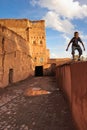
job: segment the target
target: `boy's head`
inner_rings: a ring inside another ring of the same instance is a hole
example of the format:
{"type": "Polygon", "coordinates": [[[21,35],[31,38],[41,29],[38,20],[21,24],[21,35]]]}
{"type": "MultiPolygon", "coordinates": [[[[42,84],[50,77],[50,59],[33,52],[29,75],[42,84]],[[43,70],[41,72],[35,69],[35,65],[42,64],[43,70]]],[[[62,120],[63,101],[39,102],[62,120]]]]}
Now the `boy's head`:
{"type": "Polygon", "coordinates": [[[74,32],[74,37],[78,38],[79,37],[79,33],[78,32],[74,32]]]}

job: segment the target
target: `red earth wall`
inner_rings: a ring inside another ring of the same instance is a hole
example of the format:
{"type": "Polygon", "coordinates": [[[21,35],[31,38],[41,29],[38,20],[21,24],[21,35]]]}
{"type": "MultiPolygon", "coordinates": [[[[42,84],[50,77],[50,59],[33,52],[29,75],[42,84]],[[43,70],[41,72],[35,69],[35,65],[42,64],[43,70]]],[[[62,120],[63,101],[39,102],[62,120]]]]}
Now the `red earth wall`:
{"type": "Polygon", "coordinates": [[[58,86],[59,87],[64,91],[68,98],[70,103],[72,114],[78,129],[79,130],[87,130],[87,62],[73,62],[75,63],[70,63],[59,66],[56,69],[56,78],[58,86]]]}

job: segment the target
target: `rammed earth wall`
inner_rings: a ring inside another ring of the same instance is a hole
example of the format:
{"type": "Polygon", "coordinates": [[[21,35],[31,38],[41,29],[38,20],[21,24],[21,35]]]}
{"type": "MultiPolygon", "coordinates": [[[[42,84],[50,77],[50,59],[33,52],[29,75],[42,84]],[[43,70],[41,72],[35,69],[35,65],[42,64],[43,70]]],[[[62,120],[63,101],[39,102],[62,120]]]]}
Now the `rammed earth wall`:
{"type": "Polygon", "coordinates": [[[64,91],[67,96],[70,103],[70,107],[72,112],[73,117],[77,126],[78,130],[87,130],[87,62],[76,62],[74,63],[68,63],[57,67],[56,70],[56,78],[58,86],[59,87],[64,91]]]}

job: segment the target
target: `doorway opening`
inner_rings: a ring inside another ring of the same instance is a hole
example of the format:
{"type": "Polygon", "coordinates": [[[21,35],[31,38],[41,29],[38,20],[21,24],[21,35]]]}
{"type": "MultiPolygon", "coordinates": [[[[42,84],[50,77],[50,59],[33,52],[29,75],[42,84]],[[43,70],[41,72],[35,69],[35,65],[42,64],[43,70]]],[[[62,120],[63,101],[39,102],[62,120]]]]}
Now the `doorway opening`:
{"type": "Polygon", "coordinates": [[[12,84],[13,82],[13,69],[9,69],[9,84],[12,84]]]}
{"type": "Polygon", "coordinates": [[[35,76],[43,76],[43,66],[36,66],[35,69],[35,76]]]}

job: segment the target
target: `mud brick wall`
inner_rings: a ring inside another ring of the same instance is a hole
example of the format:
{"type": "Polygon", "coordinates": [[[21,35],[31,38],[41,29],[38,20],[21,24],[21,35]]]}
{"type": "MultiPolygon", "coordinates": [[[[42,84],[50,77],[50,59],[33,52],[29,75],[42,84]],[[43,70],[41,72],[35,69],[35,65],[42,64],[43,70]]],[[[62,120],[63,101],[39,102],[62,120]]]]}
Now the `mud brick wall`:
{"type": "Polygon", "coordinates": [[[29,38],[31,46],[31,51],[33,59],[35,63],[35,66],[39,66],[44,65],[47,63],[49,56],[49,51],[50,50],[46,49],[46,40],[45,25],[45,21],[43,20],[39,20],[41,21],[31,21],[31,28],[29,30],[29,38]]]}
{"type": "Polygon", "coordinates": [[[65,92],[70,102],[71,102],[71,76],[70,67],[67,63],[67,65],[64,66],[64,65],[56,68],[56,80],[59,88],[65,92]]]}
{"type": "Polygon", "coordinates": [[[87,62],[77,62],[79,63],[74,63],[70,64],[72,63],[62,65],[56,68],[56,78],[58,86],[59,87],[64,91],[68,98],[70,103],[70,107],[72,112],[73,117],[77,126],[78,130],[87,130],[87,62]]]}
{"type": "Polygon", "coordinates": [[[0,19],[0,24],[10,29],[11,30],[12,30],[21,36],[25,39],[27,39],[27,34],[26,36],[27,31],[28,30],[26,30],[28,26],[31,26],[27,23],[30,22],[26,19],[21,19],[23,20],[19,19],[0,19]]]}
{"type": "Polygon", "coordinates": [[[28,47],[29,45],[30,54],[32,58],[34,65],[34,66],[38,66],[45,65],[48,61],[49,55],[49,51],[46,47],[46,41],[45,26],[45,22],[44,20],[32,21],[31,21],[27,19],[0,19],[0,24],[3,25],[12,30],[18,34],[27,41],[28,47]]]}
{"type": "Polygon", "coordinates": [[[29,52],[29,50],[26,40],[22,38],[22,37],[11,30],[10,30],[7,28],[3,26],[0,26],[0,87],[4,87],[10,84],[11,83],[13,83],[18,81],[23,80],[29,76],[31,76],[33,73],[32,62],[29,52]],[[10,73],[11,70],[11,75],[10,73]]]}

